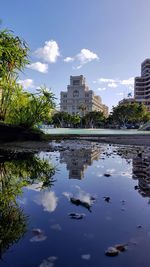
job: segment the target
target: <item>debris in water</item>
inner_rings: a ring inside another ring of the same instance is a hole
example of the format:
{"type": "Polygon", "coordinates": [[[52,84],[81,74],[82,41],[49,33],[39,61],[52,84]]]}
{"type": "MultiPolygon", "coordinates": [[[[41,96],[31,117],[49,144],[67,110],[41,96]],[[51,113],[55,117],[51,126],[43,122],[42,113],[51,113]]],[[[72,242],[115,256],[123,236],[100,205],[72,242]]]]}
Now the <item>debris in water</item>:
{"type": "Polygon", "coordinates": [[[74,219],[79,220],[84,218],[85,216],[85,214],[81,213],[69,213],[69,217],[72,219],[74,219]]]}
{"type": "Polygon", "coordinates": [[[110,199],[111,201],[110,197],[106,196],[108,197],[103,197],[106,202],[110,203],[110,199]]]}
{"type": "Polygon", "coordinates": [[[91,210],[90,211],[91,205],[89,203],[76,198],[71,197],[70,199],[71,203],[76,205],[79,206],[79,205],[84,207],[88,209],[90,212],[91,210]]]}
{"type": "Polygon", "coordinates": [[[114,247],[110,247],[105,251],[105,255],[113,257],[113,256],[117,256],[119,253],[119,251],[114,247]]]}
{"type": "Polygon", "coordinates": [[[108,173],[105,173],[104,176],[106,177],[110,177],[112,175],[108,173]]]}

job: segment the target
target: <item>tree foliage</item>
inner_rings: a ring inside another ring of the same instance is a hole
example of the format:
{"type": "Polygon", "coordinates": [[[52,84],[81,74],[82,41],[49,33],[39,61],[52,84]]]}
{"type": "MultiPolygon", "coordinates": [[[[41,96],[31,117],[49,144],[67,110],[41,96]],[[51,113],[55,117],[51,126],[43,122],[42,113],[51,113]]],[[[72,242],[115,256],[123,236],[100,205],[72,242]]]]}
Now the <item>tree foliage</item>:
{"type": "Polygon", "coordinates": [[[139,123],[145,122],[150,119],[150,115],[147,111],[145,106],[142,104],[134,103],[132,104],[122,104],[115,107],[113,107],[113,111],[112,112],[109,119],[112,123],[124,126],[131,123],[136,124],[134,123],[139,123]]]}
{"type": "Polygon", "coordinates": [[[41,87],[35,94],[26,92],[23,92],[22,87],[21,88],[19,84],[18,87],[13,95],[11,103],[9,107],[7,119],[8,122],[28,128],[30,128],[37,124],[41,123],[50,119],[51,113],[55,106],[55,102],[54,101],[55,99],[54,94],[45,87],[41,87]]]}
{"type": "Polygon", "coordinates": [[[103,112],[97,111],[92,111],[88,113],[84,116],[84,122],[85,126],[91,128],[95,127],[99,127],[102,126],[105,120],[103,112]]]}
{"type": "Polygon", "coordinates": [[[19,37],[14,35],[11,31],[7,30],[1,30],[0,33],[0,79],[7,76],[8,80],[12,75],[17,73],[17,71],[22,71],[25,66],[25,65],[29,63],[28,58],[28,53],[29,49],[25,41],[20,38],[19,37]]]}

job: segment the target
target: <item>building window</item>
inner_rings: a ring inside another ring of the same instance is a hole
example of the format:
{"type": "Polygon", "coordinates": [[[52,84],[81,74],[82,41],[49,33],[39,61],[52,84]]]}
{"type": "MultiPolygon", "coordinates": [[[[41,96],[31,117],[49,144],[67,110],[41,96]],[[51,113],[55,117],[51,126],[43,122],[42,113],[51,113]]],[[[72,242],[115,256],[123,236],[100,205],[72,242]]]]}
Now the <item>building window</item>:
{"type": "Polygon", "coordinates": [[[67,96],[67,94],[64,94],[63,97],[66,98],[67,96]]]}
{"type": "Polygon", "coordinates": [[[79,97],[79,91],[78,90],[74,90],[73,95],[73,97],[79,97]]]}
{"type": "Polygon", "coordinates": [[[80,80],[73,80],[73,86],[79,86],[80,84],[80,80]]]}

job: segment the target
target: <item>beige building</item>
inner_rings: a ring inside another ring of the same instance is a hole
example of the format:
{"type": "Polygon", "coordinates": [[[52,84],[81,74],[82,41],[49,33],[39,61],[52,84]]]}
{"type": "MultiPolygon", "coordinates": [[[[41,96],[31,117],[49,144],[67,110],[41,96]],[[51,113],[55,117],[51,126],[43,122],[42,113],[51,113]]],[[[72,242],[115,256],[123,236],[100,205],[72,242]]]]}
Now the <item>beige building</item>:
{"type": "Polygon", "coordinates": [[[70,76],[70,85],[67,86],[67,91],[62,91],[60,95],[60,110],[66,112],[73,115],[74,114],[80,114],[78,115],[83,116],[87,113],[93,111],[102,111],[107,118],[108,114],[108,107],[102,103],[101,97],[94,94],[93,90],[90,90],[88,86],[86,84],[85,77],[82,75],[78,76],[70,76]]]}
{"type": "Polygon", "coordinates": [[[150,59],[146,59],[141,65],[141,77],[136,77],[135,80],[134,91],[134,95],[135,101],[139,103],[143,103],[147,108],[148,111],[150,111],[150,59]]]}

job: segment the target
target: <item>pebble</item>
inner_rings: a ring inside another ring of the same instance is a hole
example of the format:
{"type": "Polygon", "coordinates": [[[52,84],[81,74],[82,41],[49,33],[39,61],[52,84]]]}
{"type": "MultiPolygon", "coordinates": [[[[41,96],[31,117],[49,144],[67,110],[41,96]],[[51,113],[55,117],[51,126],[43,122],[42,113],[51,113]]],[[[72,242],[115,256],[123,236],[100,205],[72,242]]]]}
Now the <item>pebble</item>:
{"type": "Polygon", "coordinates": [[[81,213],[69,213],[69,217],[72,219],[74,219],[79,220],[84,218],[85,216],[85,214],[81,213]]]}
{"type": "Polygon", "coordinates": [[[119,253],[119,251],[114,247],[110,247],[105,251],[105,255],[113,257],[113,256],[117,256],[119,253]]]}

